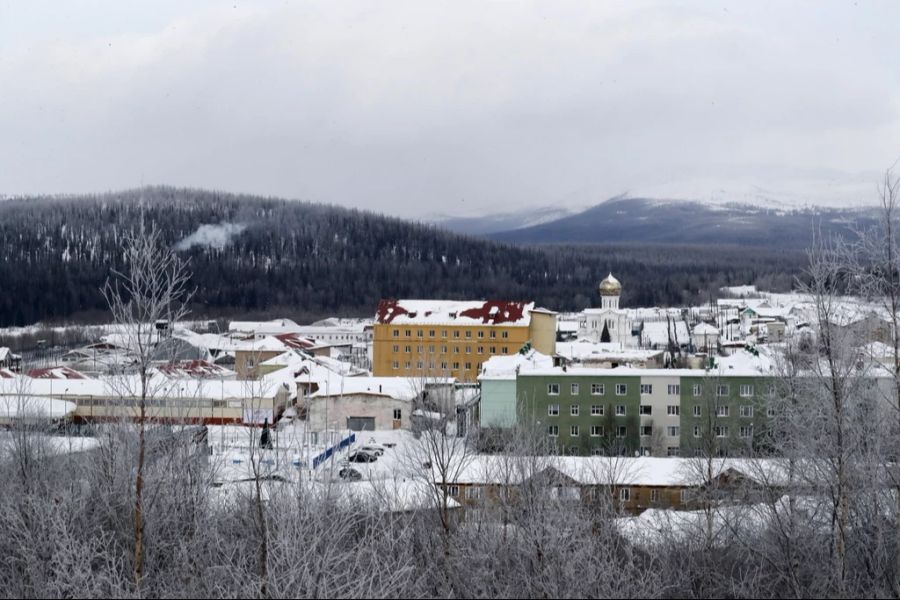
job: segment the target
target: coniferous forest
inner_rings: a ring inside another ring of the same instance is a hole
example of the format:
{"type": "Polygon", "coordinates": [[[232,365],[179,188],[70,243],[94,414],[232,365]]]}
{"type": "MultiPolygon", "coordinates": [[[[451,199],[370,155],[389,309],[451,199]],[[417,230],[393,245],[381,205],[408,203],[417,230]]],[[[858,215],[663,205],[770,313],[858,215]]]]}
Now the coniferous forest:
{"type": "Polygon", "coordinates": [[[801,253],[777,248],[760,248],[628,244],[517,246],[449,233],[431,225],[354,210],[303,202],[199,190],[155,187],[131,191],[85,196],[17,198],[0,201],[0,326],[107,319],[107,309],[99,289],[113,269],[123,269],[119,243],[124,232],[143,221],[157,223],[168,241],[189,259],[195,293],[191,312],[197,317],[245,316],[260,317],[286,316],[302,321],[333,315],[369,316],[382,297],[531,299],[554,310],[577,310],[596,304],[595,284],[612,270],[624,283],[623,304],[627,306],[673,305],[705,301],[722,285],[753,283],[778,291],[789,288],[806,259],[801,253]]]}

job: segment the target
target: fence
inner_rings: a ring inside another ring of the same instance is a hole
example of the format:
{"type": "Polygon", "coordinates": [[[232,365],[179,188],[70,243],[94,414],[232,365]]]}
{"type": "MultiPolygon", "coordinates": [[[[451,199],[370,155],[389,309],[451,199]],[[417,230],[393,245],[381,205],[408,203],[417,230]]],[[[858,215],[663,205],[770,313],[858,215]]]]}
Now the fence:
{"type": "Polygon", "coordinates": [[[350,433],[347,437],[343,439],[338,443],[328,448],[323,452],[313,458],[312,465],[314,469],[327,460],[332,457],[335,452],[338,452],[348,447],[356,441],[356,437],[355,433],[350,433]]]}

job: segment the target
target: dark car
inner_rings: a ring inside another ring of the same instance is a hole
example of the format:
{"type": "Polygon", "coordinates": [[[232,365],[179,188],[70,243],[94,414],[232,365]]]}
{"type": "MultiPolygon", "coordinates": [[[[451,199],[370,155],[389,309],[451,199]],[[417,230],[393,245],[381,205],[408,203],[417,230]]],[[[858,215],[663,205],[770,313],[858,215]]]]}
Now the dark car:
{"type": "Polygon", "coordinates": [[[348,462],[363,463],[369,463],[377,461],[377,457],[371,454],[364,452],[358,451],[351,454],[348,458],[348,462]]]}
{"type": "Polygon", "coordinates": [[[348,467],[344,467],[339,470],[338,475],[341,479],[350,480],[358,480],[362,479],[362,474],[357,470],[353,468],[348,467]]]}

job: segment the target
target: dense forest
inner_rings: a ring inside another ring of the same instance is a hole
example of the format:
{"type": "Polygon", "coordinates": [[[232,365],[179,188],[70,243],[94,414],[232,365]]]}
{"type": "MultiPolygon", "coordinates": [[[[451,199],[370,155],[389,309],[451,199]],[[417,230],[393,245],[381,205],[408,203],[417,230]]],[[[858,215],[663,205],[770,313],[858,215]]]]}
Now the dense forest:
{"type": "Polygon", "coordinates": [[[721,285],[755,283],[774,289],[787,289],[805,262],[802,252],[777,249],[644,244],[516,246],[451,233],[429,225],[359,211],[311,203],[198,190],[155,187],[101,195],[0,200],[0,326],[55,322],[107,320],[106,306],[99,289],[113,269],[123,269],[120,244],[123,231],[140,226],[141,219],[162,229],[165,239],[189,259],[196,292],[192,309],[196,317],[247,316],[286,316],[302,321],[329,315],[372,315],[380,297],[397,297],[534,299],[539,305],[558,310],[577,310],[597,303],[596,283],[612,270],[624,283],[624,306],[669,305],[707,300],[721,285]]]}

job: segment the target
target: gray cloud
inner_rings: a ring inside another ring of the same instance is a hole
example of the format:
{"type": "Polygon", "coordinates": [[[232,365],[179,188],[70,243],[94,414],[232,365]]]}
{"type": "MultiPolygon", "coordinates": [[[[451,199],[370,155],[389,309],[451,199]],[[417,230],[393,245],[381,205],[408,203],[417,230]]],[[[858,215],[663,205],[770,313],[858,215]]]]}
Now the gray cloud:
{"type": "Polygon", "coordinates": [[[699,4],[683,7],[657,2],[602,3],[424,2],[413,1],[313,3],[188,12],[148,31],[63,36],[0,50],[0,89],[5,90],[0,119],[0,193],[95,191],[160,183],[261,193],[335,203],[410,216],[432,213],[471,214],[487,207],[501,212],[523,206],[589,204],[623,192],[670,196],[746,195],[757,188],[805,202],[856,203],[871,199],[876,174],[900,155],[900,38],[893,30],[900,14],[898,4],[817,3],[815,12],[800,4],[752,2],[699,4]]]}

